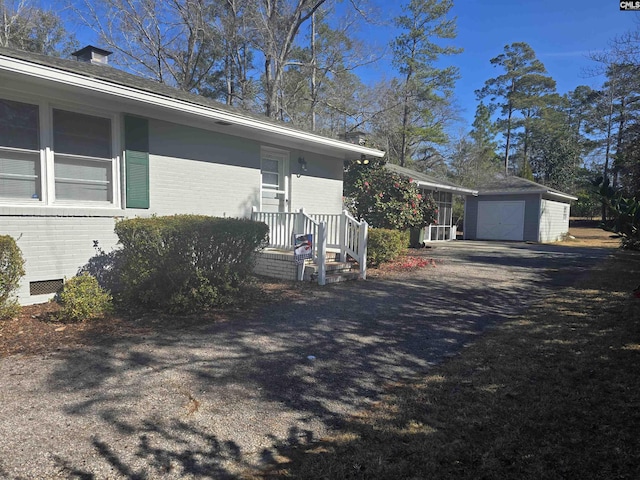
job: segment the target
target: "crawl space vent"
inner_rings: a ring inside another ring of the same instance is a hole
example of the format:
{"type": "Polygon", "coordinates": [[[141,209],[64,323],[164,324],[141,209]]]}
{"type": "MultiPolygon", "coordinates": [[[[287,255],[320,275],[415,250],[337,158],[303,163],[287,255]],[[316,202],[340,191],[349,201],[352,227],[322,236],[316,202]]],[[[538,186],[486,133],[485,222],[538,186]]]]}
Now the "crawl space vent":
{"type": "Polygon", "coordinates": [[[30,295],[38,295],[53,294],[58,292],[63,286],[63,279],[55,279],[57,280],[35,281],[30,283],[30,295]]]}

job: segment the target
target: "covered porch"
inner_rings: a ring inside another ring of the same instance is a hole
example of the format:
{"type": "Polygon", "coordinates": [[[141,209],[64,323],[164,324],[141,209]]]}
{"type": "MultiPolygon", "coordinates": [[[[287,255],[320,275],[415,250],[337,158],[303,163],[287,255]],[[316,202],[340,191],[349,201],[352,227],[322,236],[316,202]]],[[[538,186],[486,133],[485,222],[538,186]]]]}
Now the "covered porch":
{"type": "Polygon", "coordinates": [[[423,243],[437,241],[447,241],[456,239],[457,231],[457,227],[453,221],[453,195],[477,195],[478,191],[459,186],[446,180],[436,178],[421,172],[419,172],[393,164],[385,164],[386,168],[409,179],[414,183],[426,194],[431,195],[436,203],[438,211],[436,222],[425,227],[421,231],[414,234],[415,238],[412,238],[412,243],[423,243]]]}

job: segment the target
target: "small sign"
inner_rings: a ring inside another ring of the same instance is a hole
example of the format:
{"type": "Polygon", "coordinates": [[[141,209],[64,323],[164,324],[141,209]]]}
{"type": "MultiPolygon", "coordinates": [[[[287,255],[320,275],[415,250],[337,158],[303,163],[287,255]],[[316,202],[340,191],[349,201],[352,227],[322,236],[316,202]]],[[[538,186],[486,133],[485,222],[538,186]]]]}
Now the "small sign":
{"type": "Polygon", "coordinates": [[[305,260],[313,258],[313,249],[312,234],[294,234],[294,258],[295,262],[299,264],[304,263],[305,260]]]}
{"type": "Polygon", "coordinates": [[[623,11],[640,11],[640,1],[620,1],[620,10],[623,11]]]}

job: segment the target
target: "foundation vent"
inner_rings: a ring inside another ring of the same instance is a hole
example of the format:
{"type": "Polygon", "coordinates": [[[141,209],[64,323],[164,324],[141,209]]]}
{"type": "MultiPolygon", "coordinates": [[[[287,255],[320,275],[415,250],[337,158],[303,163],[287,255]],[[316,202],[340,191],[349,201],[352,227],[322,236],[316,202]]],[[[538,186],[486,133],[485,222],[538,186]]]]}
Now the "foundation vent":
{"type": "Polygon", "coordinates": [[[51,280],[30,282],[30,295],[36,295],[55,294],[62,288],[64,283],[63,279],[57,279],[55,280],[51,280]]]}

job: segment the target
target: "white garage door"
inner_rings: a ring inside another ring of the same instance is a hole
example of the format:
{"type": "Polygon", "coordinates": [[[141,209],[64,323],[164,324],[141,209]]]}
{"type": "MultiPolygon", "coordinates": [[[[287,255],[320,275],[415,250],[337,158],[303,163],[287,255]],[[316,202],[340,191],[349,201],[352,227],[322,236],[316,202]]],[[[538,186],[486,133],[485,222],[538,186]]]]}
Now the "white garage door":
{"type": "Polygon", "coordinates": [[[524,237],[524,223],[525,201],[480,201],[478,204],[477,227],[477,238],[488,240],[501,240],[522,241],[524,237]]]}

